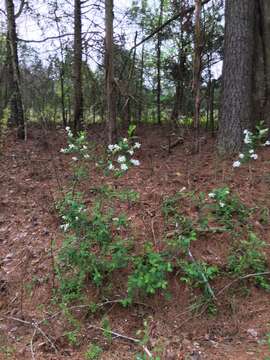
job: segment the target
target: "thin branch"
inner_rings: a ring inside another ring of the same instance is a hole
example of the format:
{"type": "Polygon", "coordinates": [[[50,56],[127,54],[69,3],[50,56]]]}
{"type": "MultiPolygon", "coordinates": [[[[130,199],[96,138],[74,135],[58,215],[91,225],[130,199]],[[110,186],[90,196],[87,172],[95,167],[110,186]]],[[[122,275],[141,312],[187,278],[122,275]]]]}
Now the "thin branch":
{"type": "MultiPolygon", "coordinates": [[[[93,326],[95,325],[90,325],[89,328],[91,328],[105,332],[107,332],[117,337],[117,338],[121,338],[135,343],[138,344],[140,344],[140,340],[135,338],[130,337],[116,332],[105,329],[101,327],[93,326]]],[[[153,357],[151,353],[145,345],[142,345],[142,347],[146,354],[151,358],[153,357]]]]}
{"type": "Polygon", "coordinates": [[[26,2],[25,0],[21,0],[19,9],[17,13],[15,15],[15,19],[19,18],[22,13],[24,6],[26,2]]]}
{"type": "Polygon", "coordinates": [[[18,42],[19,41],[27,43],[40,43],[45,42],[50,40],[54,40],[64,37],[70,36],[74,36],[74,34],[72,33],[67,33],[65,34],[54,36],[47,37],[43,39],[37,40],[31,39],[29,40],[18,38],[18,42]]]}
{"type": "Polygon", "coordinates": [[[263,276],[270,275],[270,271],[265,272],[257,273],[248,274],[244,276],[238,278],[234,280],[230,283],[228,284],[218,292],[216,296],[219,296],[221,294],[234,284],[242,280],[247,279],[253,277],[259,276],[263,276]]]}
{"type": "MultiPolygon", "coordinates": [[[[130,49],[133,50],[144,43],[145,42],[152,38],[155,35],[180,17],[183,17],[192,12],[194,12],[195,8],[194,4],[193,6],[189,7],[189,8],[179,12],[152,31],[149,35],[144,38],[130,49]]],[[[210,2],[212,0],[205,0],[202,2],[202,6],[203,6],[210,2]]]]}
{"type": "Polygon", "coordinates": [[[33,341],[37,331],[37,330],[35,327],[30,343],[30,347],[32,360],[35,360],[35,355],[33,345],[33,341]]]}

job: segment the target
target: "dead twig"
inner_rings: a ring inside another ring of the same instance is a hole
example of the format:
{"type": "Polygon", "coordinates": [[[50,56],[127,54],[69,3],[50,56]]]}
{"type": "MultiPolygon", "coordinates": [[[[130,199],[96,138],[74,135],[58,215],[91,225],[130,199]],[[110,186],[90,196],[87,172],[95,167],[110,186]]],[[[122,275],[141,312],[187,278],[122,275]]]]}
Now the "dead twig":
{"type": "Polygon", "coordinates": [[[255,273],[245,275],[233,280],[232,282],[228,284],[220,290],[217,294],[217,296],[221,295],[221,294],[234,284],[242,280],[244,280],[253,277],[259,276],[263,276],[270,275],[270,271],[265,271],[267,272],[255,273]]]}
{"type": "Polygon", "coordinates": [[[33,341],[37,331],[37,330],[35,327],[30,343],[30,348],[31,352],[32,360],[35,360],[35,354],[33,346],[33,341]]]}
{"type": "MultiPolygon", "coordinates": [[[[92,325],[90,325],[89,328],[91,328],[105,332],[105,331],[108,332],[118,338],[121,338],[135,343],[140,345],[140,340],[132,337],[127,336],[123,334],[121,334],[117,332],[111,331],[107,329],[101,328],[103,327],[99,327],[92,325]]],[[[153,357],[151,353],[145,345],[142,345],[142,347],[145,353],[151,358],[153,357]]]]}
{"type": "Polygon", "coordinates": [[[55,345],[45,332],[39,327],[39,323],[34,320],[32,321],[28,321],[18,318],[11,316],[7,316],[4,318],[11,320],[19,322],[32,327],[41,334],[44,338],[50,345],[54,350],[57,354],[58,352],[58,351],[55,345]]]}

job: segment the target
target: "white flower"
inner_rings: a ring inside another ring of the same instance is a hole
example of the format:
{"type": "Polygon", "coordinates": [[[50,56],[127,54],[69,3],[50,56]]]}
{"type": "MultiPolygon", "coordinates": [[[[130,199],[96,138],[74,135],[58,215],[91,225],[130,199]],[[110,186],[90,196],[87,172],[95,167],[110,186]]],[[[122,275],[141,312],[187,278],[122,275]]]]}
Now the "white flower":
{"type": "Polygon", "coordinates": [[[76,157],[72,157],[73,162],[74,161],[78,161],[78,158],[76,157]]]}
{"type": "Polygon", "coordinates": [[[258,158],[258,155],[256,154],[252,154],[250,157],[255,160],[259,159],[258,158]]]}
{"type": "Polygon", "coordinates": [[[211,192],[208,194],[209,198],[215,198],[215,193],[211,192]]]}
{"type": "Polygon", "coordinates": [[[140,161],[135,159],[131,159],[130,162],[135,166],[139,166],[140,165],[140,161]]]}
{"type": "Polygon", "coordinates": [[[82,149],[83,147],[83,150],[87,150],[88,149],[86,145],[83,145],[82,149]]]}
{"type": "Polygon", "coordinates": [[[114,151],[116,151],[116,152],[120,150],[122,148],[117,144],[115,144],[114,147],[114,151]]]}
{"type": "Polygon", "coordinates": [[[79,219],[78,215],[77,217],[76,215],[75,220],[78,221],[79,219]]]}
{"type": "Polygon", "coordinates": [[[236,168],[241,166],[241,162],[240,161],[236,161],[233,163],[233,167],[236,168]]]}
{"type": "Polygon", "coordinates": [[[89,159],[90,158],[89,154],[85,154],[84,157],[85,159],[89,159]]]}
{"type": "Polygon", "coordinates": [[[123,154],[123,156],[119,156],[117,160],[119,163],[125,163],[126,162],[126,158],[123,154]]]}
{"type": "Polygon", "coordinates": [[[124,163],[122,163],[121,166],[121,170],[126,171],[128,170],[128,166],[124,163]]]}
{"type": "Polygon", "coordinates": [[[137,149],[139,149],[141,146],[141,144],[137,142],[134,144],[134,148],[137,149]]]}
{"type": "Polygon", "coordinates": [[[114,165],[110,163],[108,167],[109,170],[114,170],[114,165]]]}
{"type": "Polygon", "coordinates": [[[70,131],[70,127],[66,126],[68,127],[65,128],[68,133],[70,131]]]}
{"type": "Polygon", "coordinates": [[[268,128],[263,129],[259,130],[259,134],[262,136],[268,132],[268,128]]]}
{"type": "Polygon", "coordinates": [[[109,144],[108,147],[108,149],[111,153],[114,149],[114,145],[113,144],[109,144]]]}
{"type": "Polygon", "coordinates": [[[59,227],[65,232],[68,230],[69,226],[68,222],[67,224],[64,224],[59,227]]]}
{"type": "Polygon", "coordinates": [[[123,138],[123,142],[126,142],[124,143],[128,142],[128,139],[127,138],[123,138]]]}
{"type": "Polygon", "coordinates": [[[75,147],[75,145],[74,144],[70,144],[69,147],[70,149],[74,149],[75,147]]]}
{"type": "Polygon", "coordinates": [[[221,202],[219,204],[221,208],[225,207],[225,203],[221,202]]]}
{"type": "Polygon", "coordinates": [[[249,144],[252,143],[252,139],[250,137],[250,133],[248,133],[245,135],[244,142],[245,144],[249,144]]]}
{"type": "Polygon", "coordinates": [[[65,153],[67,151],[63,148],[61,148],[60,152],[63,153],[65,153]]]}
{"type": "Polygon", "coordinates": [[[270,141],[268,140],[262,145],[265,146],[270,146],[270,141]]]}
{"type": "Polygon", "coordinates": [[[250,149],[249,152],[251,154],[255,153],[254,152],[254,149],[250,149]]]}
{"type": "Polygon", "coordinates": [[[242,132],[245,134],[249,134],[249,130],[246,129],[242,132]]]}
{"type": "Polygon", "coordinates": [[[244,158],[244,154],[242,153],[240,153],[239,156],[240,159],[243,159],[244,158]]]}
{"type": "Polygon", "coordinates": [[[128,149],[128,152],[131,156],[135,153],[134,152],[131,148],[129,151],[128,149]]]}

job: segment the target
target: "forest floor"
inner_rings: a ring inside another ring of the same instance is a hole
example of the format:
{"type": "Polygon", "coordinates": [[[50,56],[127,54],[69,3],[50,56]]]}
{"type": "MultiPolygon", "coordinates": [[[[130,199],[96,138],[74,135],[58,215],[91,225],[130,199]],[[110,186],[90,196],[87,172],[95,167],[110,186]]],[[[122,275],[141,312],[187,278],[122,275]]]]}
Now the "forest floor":
{"type": "MultiPolygon", "coordinates": [[[[102,317],[109,319],[110,329],[127,337],[141,338],[143,328],[147,334],[147,348],[163,360],[238,359],[266,359],[270,354],[266,336],[270,333],[270,293],[254,285],[252,281],[236,281],[225,289],[235,278],[224,275],[210,283],[217,297],[215,301],[216,313],[212,315],[204,306],[193,312],[189,306],[198,302],[202,294],[201,289],[189,286],[180,281],[179,272],[175,271],[170,274],[169,286],[170,300],[161,294],[144,298],[126,309],[114,301],[122,291],[122,277],[115,279],[116,286],[111,293],[108,288],[102,298],[106,302],[97,313],[92,315],[82,307],[73,307],[81,324],[79,338],[72,346],[65,335],[72,327],[53,299],[53,289],[56,281],[53,274],[53,262],[63,239],[63,234],[60,228],[60,219],[54,204],[61,194],[60,187],[66,184],[70,177],[70,157],[58,151],[66,144],[65,132],[61,130],[44,132],[39,129],[30,129],[28,142],[18,142],[13,131],[7,135],[0,158],[0,359],[63,359],[84,360],[89,343],[97,343],[102,349],[101,359],[135,360],[137,353],[143,353],[142,345],[115,335],[110,340],[100,330],[102,317]]],[[[232,167],[233,159],[221,160],[216,156],[214,139],[205,135],[199,154],[192,153],[192,143],[188,136],[169,153],[163,146],[167,146],[169,130],[165,127],[143,126],[138,129],[138,137],[142,145],[138,158],[142,165],[132,169],[121,178],[106,177],[92,164],[89,168],[89,179],[82,184],[87,197],[86,202],[91,203],[95,187],[102,185],[133,189],[141,195],[134,204],[116,203],[115,205],[127,214],[132,232],[132,236],[138,247],[146,241],[153,242],[155,249],[162,249],[165,229],[162,205],[167,197],[173,195],[184,187],[189,191],[209,193],[214,189],[227,185],[250,208],[264,209],[264,214],[269,215],[270,203],[270,150],[266,148],[258,150],[259,159],[236,169],[232,167]]],[[[204,235],[192,244],[194,258],[225,268],[228,255],[232,245],[229,232],[204,235]]],[[[270,220],[264,216],[264,221],[253,219],[256,233],[270,246],[270,220]]],[[[89,140],[102,141],[102,128],[96,126],[89,130],[89,140]]],[[[90,287],[87,295],[90,301],[96,301],[100,295],[98,290],[90,287]]],[[[270,252],[267,246],[265,250],[270,266],[270,252]]]]}

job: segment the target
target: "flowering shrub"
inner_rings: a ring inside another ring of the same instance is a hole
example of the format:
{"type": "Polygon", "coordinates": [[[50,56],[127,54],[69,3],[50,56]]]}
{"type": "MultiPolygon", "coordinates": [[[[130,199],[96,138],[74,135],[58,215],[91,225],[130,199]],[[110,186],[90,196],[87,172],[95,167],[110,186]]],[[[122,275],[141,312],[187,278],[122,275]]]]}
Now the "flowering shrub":
{"type": "Polygon", "coordinates": [[[249,211],[241,201],[235,195],[231,195],[228,187],[224,187],[222,188],[216,189],[208,194],[209,198],[212,200],[212,205],[211,207],[213,212],[217,218],[219,222],[225,225],[229,228],[233,228],[233,219],[235,214],[236,220],[240,220],[238,221],[244,222],[249,215],[249,211]]]}
{"type": "Polygon", "coordinates": [[[90,157],[89,153],[88,152],[88,142],[86,138],[86,133],[84,132],[80,132],[78,137],[74,137],[73,133],[69,127],[66,127],[67,135],[68,147],[66,148],[62,148],[59,152],[66,154],[75,154],[72,158],[73,161],[76,162],[80,160],[89,159],[90,157]]]}
{"type": "Polygon", "coordinates": [[[255,160],[259,159],[257,153],[256,155],[255,149],[259,146],[268,146],[270,145],[270,141],[268,140],[264,142],[266,136],[268,132],[268,128],[263,128],[263,122],[261,122],[256,128],[256,132],[254,133],[246,129],[243,131],[244,137],[244,145],[243,152],[239,153],[239,160],[234,161],[232,166],[235,168],[242,166],[240,165],[252,159],[255,160]]]}
{"type": "Polygon", "coordinates": [[[116,144],[110,144],[108,147],[108,170],[113,171],[118,175],[120,175],[127,171],[130,167],[135,166],[140,166],[140,161],[132,157],[137,149],[141,148],[141,144],[137,142],[132,146],[127,138],[123,138],[116,144]]]}
{"type": "Polygon", "coordinates": [[[133,166],[140,166],[140,161],[132,157],[136,151],[136,150],[140,149],[141,145],[138,141],[133,144],[133,134],[136,128],[136,125],[131,125],[128,130],[128,138],[121,138],[117,144],[112,144],[108,145],[108,164],[107,168],[109,171],[113,171],[116,175],[120,176],[133,166]]]}

